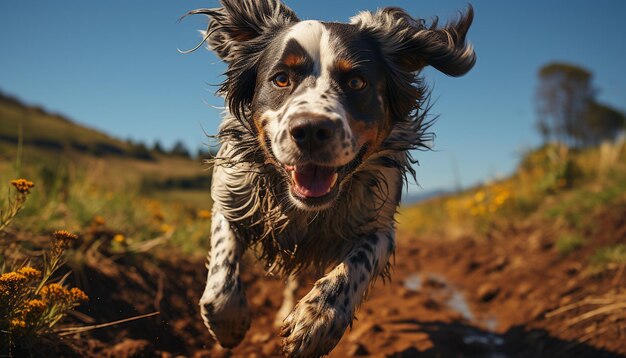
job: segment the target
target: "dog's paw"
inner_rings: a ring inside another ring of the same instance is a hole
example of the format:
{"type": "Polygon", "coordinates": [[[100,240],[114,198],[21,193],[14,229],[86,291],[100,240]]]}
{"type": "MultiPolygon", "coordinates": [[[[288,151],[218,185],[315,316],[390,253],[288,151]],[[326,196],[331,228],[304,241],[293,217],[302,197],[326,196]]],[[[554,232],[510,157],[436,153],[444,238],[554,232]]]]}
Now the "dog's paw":
{"type": "Polygon", "coordinates": [[[327,354],[334,348],[341,338],[350,322],[350,317],[344,312],[331,305],[321,301],[320,297],[316,297],[309,293],[296,306],[294,310],[285,320],[281,330],[281,336],[284,337],[283,342],[283,349],[285,354],[289,357],[319,357],[327,354]]]}
{"type": "Polygon", "coordinates": [[[214,294],[210,291],[205,291],[200,301],[201,315],[206,326],[214,339],[218,341],[223,348],[232,348],[238,345],[243,339],[250,326],[250,312],[245,295],[240,291],[239,295],[236,291],[229,294],[214,294]]]}

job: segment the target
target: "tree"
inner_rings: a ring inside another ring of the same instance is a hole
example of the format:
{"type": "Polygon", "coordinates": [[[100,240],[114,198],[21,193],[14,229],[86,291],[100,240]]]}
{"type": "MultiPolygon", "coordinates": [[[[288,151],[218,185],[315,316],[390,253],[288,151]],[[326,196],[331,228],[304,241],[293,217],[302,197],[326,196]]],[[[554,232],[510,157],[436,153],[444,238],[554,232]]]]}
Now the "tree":
{"type": "Polygon", "coordinates": [[[152,151],[153,151],[159,154],[164,154],[165,152],[162,145],[159,140],[155,140],[153,144],[152,151]]]}
{"type": "Polygon", "coordinates": [[[181,140],[177,140],[174,145],[170,151],[170,154],[178,156],[190,158],[190,152],[181,140]]]}
{"type": "Polygon", "coordinates": [[[593,102],[589,107],[585,117],[587,130],[586,145],[597,145],[604,140],[615,140],[622,130],[623,131],[626,125],[626,115],[623,113],[607,105],[595,102],[593,102]]]}
{"type": "Polygon", "coordinates": [[[597,102],[595,96],[596,92],[592,85],[592,73],[585,69],[574,65],[562,63],[551,63],[541,68],[539,72],[539,85],[537,89],[537,111],[538,115],[537,128],[545,141],[556,140],[571,146],[585,146],[596,145],[605,140],[614,140],[624,128],[626,121],[626,115],[622,112],[604,104],[597,102]]]}
{"type": "Polygon", "coordinates": [[[585,116],[590,112],[589,107],[594,101],[595,92],[592,86],[592,74],[588,70],[574,65],[563,63],[551,63],[541,68],[539,72],[539,85],[537,91],[537,102],[538,122],[537,127],[546,140],[555,139],[570,145],[578,145],[585,136],[585,116]]]}

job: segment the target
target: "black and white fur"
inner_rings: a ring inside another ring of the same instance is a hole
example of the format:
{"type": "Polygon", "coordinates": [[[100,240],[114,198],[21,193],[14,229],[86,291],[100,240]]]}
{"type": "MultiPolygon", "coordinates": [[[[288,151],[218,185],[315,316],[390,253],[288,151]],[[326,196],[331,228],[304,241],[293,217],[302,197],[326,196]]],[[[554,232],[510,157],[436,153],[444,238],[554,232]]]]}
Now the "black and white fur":
{"type": "Polygon", "coordinates": [[[307,268],[325,273],[292,310],[288,303],[281,311],[291,311],[282,323],[283,349],[289,357],[313,357],[328,354],[339,341],[376,278],[388,275],[389,261],[395,250],[395,216],[405,176],[414,174],[410,150],[424,148],[430,139],[424,119],[427,90],[418,76],[420,69],[429,65],[451,76],[462,76],[474,66],[475,53],[465,39],[473,17],[472,7],[457,20],[439,28],[436,20],[429,26],[398,8],[358,13],[349,24],[299,20],[293,11],[278,0],[222,0],[222,8],[193,10],[189,14],[206,14],[210,21],[203,40],[229,65],[221,91],[229,108],[217,134],[222,147],[214,161],[212,196],[214,201],[211,246],[206,287],[200,302],[203,318],[212,335],[225,347],[233,347],[240,343],[250,325],[250,312],[240,275],[240,261],[246,249],[254,244],[269,270],[293,276],[307,268]]]}

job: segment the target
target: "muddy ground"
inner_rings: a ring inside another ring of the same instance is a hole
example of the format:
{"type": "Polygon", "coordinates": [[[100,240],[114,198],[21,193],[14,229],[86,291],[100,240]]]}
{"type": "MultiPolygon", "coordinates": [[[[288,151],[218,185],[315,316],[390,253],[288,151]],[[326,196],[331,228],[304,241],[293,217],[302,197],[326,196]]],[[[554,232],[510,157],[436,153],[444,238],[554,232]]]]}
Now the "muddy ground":
{"type": "MultiPolygon", "coordinates": [[[[625,213],[616,213],[614,217],[600,218],[603,229],[596,233],[594,243],[564,257],[553,249],[554,238],[549,228],[538,229],[523,224],[497,231],[486,237],[468,237],[451,240],[412,237],[400,231],[392,281],[385,284],[380,279],[371,291],[370,297],[357,313],[357,319],[330,356],[431,357],[626,357],[626,318],[614,311],[594,313],[595,305],[583,305],[556,315],[554,310],[590,298],[611,298],[623,293],[626,282],[624,267],[617,267],[592,276],[586,269],[588,256],[595,246],[623,241],[626,235],[625,213]]],[[[252,326],[241,346],[225,351],[211,340],[199,317],[197,303],[204,285],[205,271],[203,262],[161,255],[161,258],[125,257],[86,268],[76,276],[91,298],[72,319],[83,325],[108,322],[160,310],[160,315],[67,337],[58,350],[63,355],[121,357],[169,357],[181,355],[195,357],[261,357],[281,355],[280,340],[272,322],[280,302],[283,284],[279,279],[265,276],[260,265],[246,264],[244,278],[253,314],[252,326]]],[[[310,280],[301,285],[300,296],[313,284],[310,280]]]]}

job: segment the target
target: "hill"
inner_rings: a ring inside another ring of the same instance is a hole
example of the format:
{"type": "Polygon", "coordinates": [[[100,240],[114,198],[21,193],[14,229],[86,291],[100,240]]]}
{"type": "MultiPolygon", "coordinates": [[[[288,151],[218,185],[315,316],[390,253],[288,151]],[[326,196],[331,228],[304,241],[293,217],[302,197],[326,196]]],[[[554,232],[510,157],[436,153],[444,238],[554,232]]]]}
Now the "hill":
{"type": "Polygon", "coordinates": [[[0,92],[0,168],[7,170],[17,161],[26,173],[32,172],[33,167],[46,166],[54,172],[61,166],[73,165],[87,171],[96,168],[116,175],[101,178],[107,182],[142,183],[144,187],[157,188],[208,189],[210,182],[210,176],[205,170],[200,160],[193,160],[185,156],[168,154],[147,149],[143,143],[133,143],[121,140],[96,130],[78,124],[58,114],[51,113],[39,107],[26,105],[21,101],[0,92]]]}
{"type": "Polygon", "coordinates": [[[118,140],[98,131],[79,125],[57,114],[50,113],[39,107],[25,105],[18,99],[0,93],[0,141],[5,149],[15,147],[21,135],[24,145],[50,151],[66,151],[71,150],[96,156],[113,155],[124,157],[134,157],[142,159],[150,159],[154,156],[143,147],[143,151],[139,145],[135,145],[118,140]]]}

